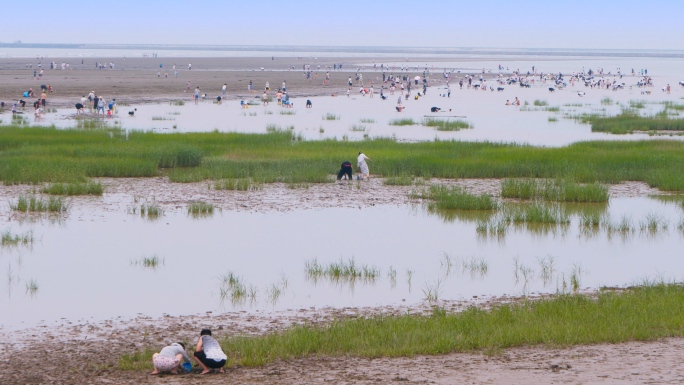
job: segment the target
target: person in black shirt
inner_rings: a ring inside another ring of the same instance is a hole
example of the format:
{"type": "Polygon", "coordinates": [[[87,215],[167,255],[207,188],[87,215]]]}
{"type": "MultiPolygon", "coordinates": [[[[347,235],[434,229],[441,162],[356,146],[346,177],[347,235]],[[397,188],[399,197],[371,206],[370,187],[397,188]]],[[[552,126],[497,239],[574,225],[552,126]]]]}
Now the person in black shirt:
{"type": "Polygon", "coordinates": [[[342,180],[343,176],[345,176],[346,175],[348,180],[352,180],[352,164],[348,161],[346,161],[341,164],[341,168],[337,176],[337,181],[342,180]]]}

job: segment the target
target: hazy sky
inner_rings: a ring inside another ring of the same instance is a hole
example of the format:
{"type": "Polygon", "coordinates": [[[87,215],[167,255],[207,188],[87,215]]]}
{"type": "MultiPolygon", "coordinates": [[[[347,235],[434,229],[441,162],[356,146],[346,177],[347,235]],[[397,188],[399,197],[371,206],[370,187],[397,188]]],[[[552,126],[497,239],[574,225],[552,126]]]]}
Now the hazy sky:
{"type": "Polygon", "coordinates": [[[684,49],[684,30],[681,19],[684,15],[684,0],[576,0],[572,1],[502,0],[475,1],[441,0],[424,1],[406,0],[326,0],[322,2],[294,0],[250,0],[246,1],[218,0],[176,1],[117,0],[111,1],[34,0],[7,4],[0,14],[0,42],[53,43],[259,45],[338,45],[469,47],[684,49]]]}

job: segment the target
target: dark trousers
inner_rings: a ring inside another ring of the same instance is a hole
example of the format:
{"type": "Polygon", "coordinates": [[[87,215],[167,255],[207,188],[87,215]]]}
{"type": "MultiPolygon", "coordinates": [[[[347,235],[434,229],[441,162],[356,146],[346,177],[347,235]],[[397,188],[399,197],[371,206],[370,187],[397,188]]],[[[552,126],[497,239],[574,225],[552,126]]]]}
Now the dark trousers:
{"type": "Polygon", "coordinates": [[[339,172],[337,176],[337,180],[341,180],[345,174],[349,178],[347,179],[352,180],[352,167],[342,167],[339,172]]]}

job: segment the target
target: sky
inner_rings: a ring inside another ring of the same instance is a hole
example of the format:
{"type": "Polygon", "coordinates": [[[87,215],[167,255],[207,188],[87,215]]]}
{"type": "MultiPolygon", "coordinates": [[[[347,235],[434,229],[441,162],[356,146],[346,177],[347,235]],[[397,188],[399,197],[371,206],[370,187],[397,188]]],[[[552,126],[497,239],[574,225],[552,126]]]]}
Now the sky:
{"type": "Polygon", "coordinates": [[[681,19],[684,15],[684,0],[579,0],[571,1],[549,0],[490,0],[486,1],[434,0],[326,0],[322,2],[295,0],[276,1],[272,0],[212,0],[178,1],[118,0],[99,2],[64,0],[33,0],[27,3],[10,2],[0,14],[0,42],[110,44],[258,45],[461,47],[661,49],[684,49],[681,19]]]}

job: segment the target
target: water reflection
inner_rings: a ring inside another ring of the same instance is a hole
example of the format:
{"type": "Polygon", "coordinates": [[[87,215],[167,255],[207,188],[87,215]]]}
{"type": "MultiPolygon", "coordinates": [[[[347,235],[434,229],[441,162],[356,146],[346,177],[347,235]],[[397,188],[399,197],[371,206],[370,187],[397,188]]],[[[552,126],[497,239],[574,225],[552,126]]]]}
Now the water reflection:
{"type": "Polygon", "coordinates": [[[131,219],[123,202],[119,210],[92,212],[92,207],[74,207],[70,216],[58,227],[40,219],[23,226],[12,224],[11,237],[33,231],[37,240],[32,247],[0,247],[0,308],[0,322],[4,327],[58,317],[72,318],[169,313],[169,305],[156,300],[188,278],[188,255],[192,255],[192,265],[210,266],[215,275],[209,297],[203,285],[190,285],[184,289],[193,299],[176,310],[178,314],[190,314],[210,310],[303,308],[313,306],[353,307],[422,302],[431,298],[458,299],[489,295],[567,292],[602,285],[623,285],[645,275],[660,271],[675,272],[684,270],[681,249],[684,239],[675,224],[681,221],[682,212],[672,204],[646,198],[611,199],[611,205],[569,210],[569,224],[555,225],[511,222],[505,226],[505,243],[492,238],[483,241],[472,218],[466,217],[448,222],[426,209],[414,210],[398,206],[375,206],[363,210],[342,208],[273,213],[228,212],[196,222],[184,210],[164,212],[164,222],[131,219]],[[353,239],[345,245],[343,258],[315,259],[319,255],[340,255],[340,232],[357,228],[361,222],[365,231],[354,232],[353,239]],[[157,256],[156,271],[154,261],[147,268],[144,260],[157,256]],[[139,258],[134,267],[129,256],[139,258]],[[36,301],[27,301],[33,292],[36,301]]]}

